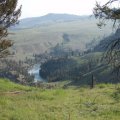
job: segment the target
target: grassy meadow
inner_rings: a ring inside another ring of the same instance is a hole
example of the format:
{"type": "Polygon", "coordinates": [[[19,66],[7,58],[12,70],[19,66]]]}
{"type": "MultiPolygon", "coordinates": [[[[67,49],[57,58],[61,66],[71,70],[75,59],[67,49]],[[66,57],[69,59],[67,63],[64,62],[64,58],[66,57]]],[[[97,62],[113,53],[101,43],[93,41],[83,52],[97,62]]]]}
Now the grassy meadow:
{"type": "Polygon", "coordinates": [[[97,85],[94,89],[90,89],[90,88],[86,86],[84,87],[74,87],[76,86],[71,87],[71,86],[66,89],[61,88],[63,87],[58,87],[51,89],[43,89],[32,87],[24,86],[13,83],[8,80],[2,79],[0,79],[0,120],[119,120],[120,118],[120,84],[115,85],[111,84],[101,84],[97,85]]]}

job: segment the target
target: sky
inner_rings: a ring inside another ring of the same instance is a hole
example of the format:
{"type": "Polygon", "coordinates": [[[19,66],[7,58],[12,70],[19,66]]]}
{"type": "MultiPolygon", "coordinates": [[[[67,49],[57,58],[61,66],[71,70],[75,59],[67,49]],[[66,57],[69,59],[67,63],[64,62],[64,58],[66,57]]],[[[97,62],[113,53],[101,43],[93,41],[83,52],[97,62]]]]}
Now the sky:
{"type": "MultiPolygon", "coordinates": [[[[18,0],[18,6],[22,5],[22,13],[21,18],[35,17],[40,16],[41,16],[45,15],[49,13],[65,13],[79,15],[91,15],[92,13],[93,7],[95,6],[96,0],[22,0],[18,0]]],[[[109,1],[107,0],[97,0],[98,1],[102,4],[107,2],[105,1],[109,1]]]]}

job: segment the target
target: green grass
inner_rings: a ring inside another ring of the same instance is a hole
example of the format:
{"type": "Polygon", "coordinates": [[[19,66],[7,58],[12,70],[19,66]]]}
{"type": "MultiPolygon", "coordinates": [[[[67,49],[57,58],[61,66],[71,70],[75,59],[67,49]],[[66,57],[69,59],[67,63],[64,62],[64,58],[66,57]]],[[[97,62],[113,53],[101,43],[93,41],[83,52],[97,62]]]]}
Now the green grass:
{"type": "Polygon", "coordinates": [[[19,84],[14,84],[8,80],[6,79],[0,79],[0,92],[13,91],[20,91],[18,90],[28,91],[34,89],[34,88],[26,86],[23,86],[19,84]]]}
{"type": "MultiPolygon", "coordinates": [[[[96,88],[92,89],[86,87],[78,88],[74,87],[66,89],[59,88],[49,89],[41,89],[37,88],[27,87],[20,85],[18,85],[8,81],[9,80],[0,79],[0,120],[119,120],[120,118],[120,95],[119,97],[120,92],[119,88],[115,89],[115,85],[109,84],[105,84],[97,85],[96,88]],[[13,94],[7,91],[12,91],[21,91],[21,93],[17,94],[13,94]]],[[[120,88],[120,85],[116,85],[119,86],[120,88]]]]}

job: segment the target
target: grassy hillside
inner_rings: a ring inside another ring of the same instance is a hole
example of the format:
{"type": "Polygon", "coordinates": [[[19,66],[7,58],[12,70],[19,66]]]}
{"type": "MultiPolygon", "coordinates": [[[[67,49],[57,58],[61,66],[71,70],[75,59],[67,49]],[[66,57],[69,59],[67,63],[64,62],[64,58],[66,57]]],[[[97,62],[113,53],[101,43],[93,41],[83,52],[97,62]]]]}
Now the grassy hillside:
{"type": "MultiPolygon", "coordinates": [[[[9,80],[0,79],[0,120],[119,120],[120,118],[120,88],[114,89],[116,85],[106,84],[97,85],[95,89],[90,89],[86,87],[78,88],[74,87],[66,89],[59,88],[47,90],[48,89],[43,89],[27,87],[15,84],[8,81],[9,80]]],[[[117,85],[118,86],[120,87],[120,85],[117,85]]]]}
{"type": "Polygon", "coordinates": [[[92,41],[93,39],[97,39],[97,40],[101,38],[105,35],[106,36],[110,34],[111,32],[110,24],[103,29],[99,29],[96,24],[98,21],[92,18],[85,18],[83,21],[81,18],[81,20],[66,22],[60,22],[58,23],[54,22],[54,24],[39,26],[27,29],[22,29],[20,30],[10,31],[15,34],[14,35],[10,35],[9,38],[15,41],[13,42],[15,43],[13,49],[16,53],[16,55],[18,58],[22,58],[26,56],[29,57],[29,55],[33,54],[34,53],[42,53],[49,49],[49,48],[53,47],[58,43],[64,42],[63,35],[66,34],[69,36],[69,42],[66,43],[68,44],[64,44],[65,47],[69,47],[75,50],[77,49],[82,50],[86,49],[85,48],[86,43],[88,43],[92,41]]]}

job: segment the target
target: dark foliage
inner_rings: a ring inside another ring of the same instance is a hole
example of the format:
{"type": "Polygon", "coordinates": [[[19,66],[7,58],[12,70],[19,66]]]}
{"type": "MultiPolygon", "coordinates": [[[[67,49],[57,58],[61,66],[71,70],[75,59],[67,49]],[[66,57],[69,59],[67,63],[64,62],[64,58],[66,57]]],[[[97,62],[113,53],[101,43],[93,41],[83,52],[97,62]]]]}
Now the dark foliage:
{"type": "Polygon", "coordinates": [[[89,76],[92,74],[91,71],[96,72],[95,68],[96,69],[100,69],[98,68],[102,66],[99,66],[99,60],[100,62],[99,58],[93,59],[95,58],[89,58],[89,60],[88,60],[84,58],[84,63],[80,63],[80,65],[77,60],[74,59],[74,56],[73,58],[61,57],[62,58],[58,57],[60,58],[55,58],[48,60],[44,63],[41,66],[40,74],[43,78],[48,80],[49,82],[53,81],[70,80],[76,81],[80,81],[84,80],[89,77],[89,81],[92,79],[89,76]],[[88,72],[88,76],[87,74],[88,72]]]}
{"type": "Polygon", "coordinates": [[[43,64],[42,64],[40,73],[42,77],[48,80],[49,81],[56,81],[63,80],[67,79],[65,80],[69,79],[69,80],[74,78],[75,76],[78,77],[78,75],[75,75],[75,74],[79,74],[75,71],[74,71],[75,69],[77,64],[76,63],[74,60],[66,57],[61,57],[63,58],[54,58],[49,60],[43,64]],[[74,76],[73,77],[73,72],[74,72],[74,76]]]}

